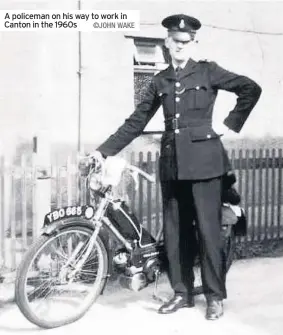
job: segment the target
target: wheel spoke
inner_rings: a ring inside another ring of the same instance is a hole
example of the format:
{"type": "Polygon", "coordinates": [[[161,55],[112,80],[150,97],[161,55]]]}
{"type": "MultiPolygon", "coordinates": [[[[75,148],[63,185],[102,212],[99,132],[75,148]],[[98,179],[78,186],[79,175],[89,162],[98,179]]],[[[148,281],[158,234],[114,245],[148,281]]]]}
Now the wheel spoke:
{"type": "MultiPolygon", "coordinates": [[[[34,291],[29,292],[28,295],[29,296],[33,294],[35,294],[35,292],[37,292],[43,288],[46,284],[49,284],[48,281],[46,282],[44,282],[33,290],[34,291]]],[[[49,280],[50,283],[52,280],[49,280]]]]}
{"type": "Polygon", "coordinates": [[[50,327],[50,325],[62,325],[70,322],[76,319],[77,315],[83,314],[99,294],[107,277],[107,254],[104,246],[98,236],[94,244],[93,249],[80,269],[76,273],[76,265],[84,255],[88,247],[92,232],[91,230],[84,228],[67,228],[56,236],[48,237],[42,237],[42,242],[31,251],[30,259],[27,264],[26,269],[22,267],[22,285],[17,288],[19,296],[25,296],[19,303],[20,308],[28,319],[38,325],[46,327],[50,327]],[[70,257],[74,259],[68,264],[70,257]]]}
{"type": "Polygon", "coordinates": [[[68,259],[68,257],[66,256],[57,249],[56,250],[55,246],[53,246],[51,247],[54,253],[58,256],[67,261],[68,259]]]}

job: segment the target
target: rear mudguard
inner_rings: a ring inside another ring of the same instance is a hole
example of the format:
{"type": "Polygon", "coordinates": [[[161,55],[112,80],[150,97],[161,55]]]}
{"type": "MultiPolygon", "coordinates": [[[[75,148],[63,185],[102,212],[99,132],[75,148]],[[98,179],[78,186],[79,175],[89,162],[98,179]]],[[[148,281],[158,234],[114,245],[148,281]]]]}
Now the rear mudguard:
{"type": "MultiPolygon", "coordinates": [[[[84,218],[77,216],[79,217],[66,218],[59,220],[48,225],[45,225],[42,230],[42,235],[49,236],[53,236],[57,234],[63,230],[72,227],[83,227],[88,228],[93,231],[94,230],[94,226],[91,221],[84,218]]],[[[113,270],[112,263],[113,256],[111,251],[109,247],[109,231],[107,227],[100,230],[99,235],[106,249],[108,256],[108,275],[112,274],[113,270]]]]}

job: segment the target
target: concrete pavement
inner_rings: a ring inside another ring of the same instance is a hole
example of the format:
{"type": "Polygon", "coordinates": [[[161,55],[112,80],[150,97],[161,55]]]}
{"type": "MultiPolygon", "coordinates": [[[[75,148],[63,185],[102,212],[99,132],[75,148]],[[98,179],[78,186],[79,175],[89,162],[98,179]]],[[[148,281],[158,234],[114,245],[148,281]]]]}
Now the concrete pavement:
{"type": "MultiPolygon", "coordinates": [[[[98,300],[84,317],[76,323],[60,328],[49,330],[44,330],[44,334],[70,334],[106,334],[120,335],[151,334],[172,334],[247,335],[282,335],[283,331],[283,258],[262,258],[234,262],[227,279],[227,285],[229,297],[225,303],[225,314],[223,318],[217,321],[208,321],[204,320],[205,304],[203,296],[196,297],[196,307],[191,309],[182,309],[171,315],[160,315],[156,313],[160,304],[151,299],[152,285],[137,293],[124,289],[120,289],[115,285],[107,288],[106,292],[98,300]]],[[[15,304],[6,304],[0,308],[0,335],[27,334],[43,334],[41,330],[27,321],[21,314],[15,304]]],[[[163,278],[160,288],[160,294],[164,297],[169,297],[171,292],[167,280],[163,278]]]]}

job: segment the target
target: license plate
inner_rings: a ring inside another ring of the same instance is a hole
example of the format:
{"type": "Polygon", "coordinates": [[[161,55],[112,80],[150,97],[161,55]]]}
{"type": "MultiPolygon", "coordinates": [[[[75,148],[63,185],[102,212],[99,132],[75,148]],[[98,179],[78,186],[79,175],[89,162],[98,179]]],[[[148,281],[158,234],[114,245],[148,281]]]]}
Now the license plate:
{"type": "Polygon", "coordinates": [[[64,207],[56,209],[45,215],[44,224],[44,226],[46,226],[58,221],[68,218],[77,217],[83,217],[87,219],[91,219],[93,217],[94,213],[94,208],[90,206],[66,206],[68,207],[64,207]]]}

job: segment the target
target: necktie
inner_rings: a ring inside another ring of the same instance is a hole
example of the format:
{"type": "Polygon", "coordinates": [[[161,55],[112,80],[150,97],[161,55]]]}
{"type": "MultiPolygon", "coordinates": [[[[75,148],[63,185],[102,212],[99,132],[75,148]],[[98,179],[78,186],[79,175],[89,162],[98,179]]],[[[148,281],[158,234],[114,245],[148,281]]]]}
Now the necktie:
{"type": "Polygon", "coordinates": [[[182,69],[179,65],[178,68],[177,66],[175,70],[177,77],[179,75],[182,69]]]}

